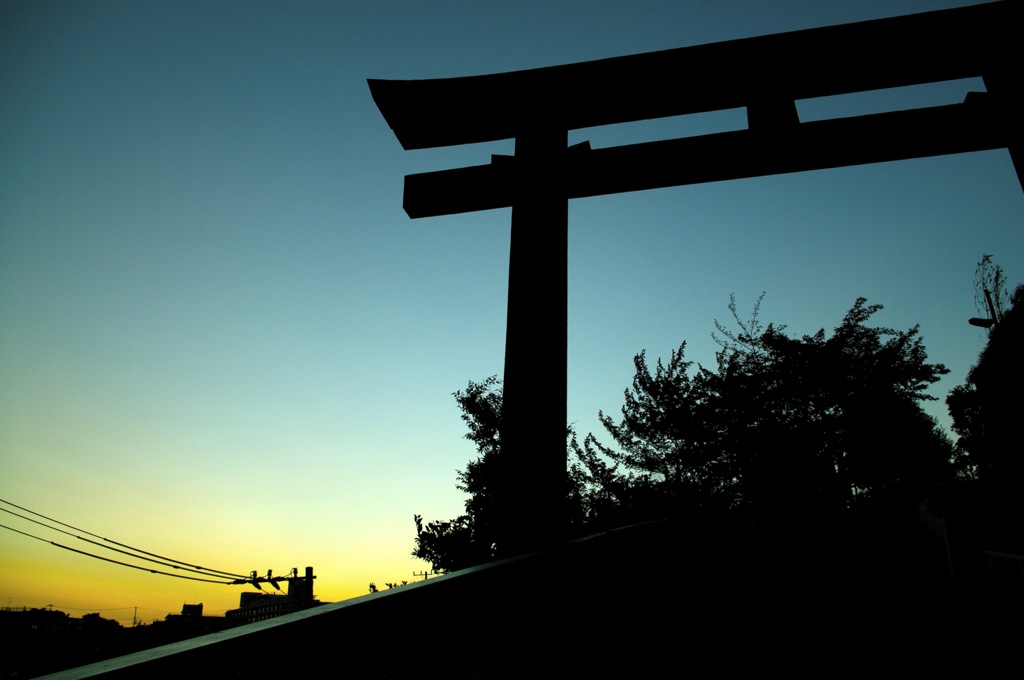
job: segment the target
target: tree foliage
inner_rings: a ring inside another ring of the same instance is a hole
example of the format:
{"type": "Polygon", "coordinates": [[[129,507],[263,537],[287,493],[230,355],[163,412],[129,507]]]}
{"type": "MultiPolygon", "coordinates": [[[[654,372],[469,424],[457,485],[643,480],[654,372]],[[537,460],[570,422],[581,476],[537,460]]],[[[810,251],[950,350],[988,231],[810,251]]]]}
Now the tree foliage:
{"type": "MultiPolygon", "coordinates": [[[[965,382],[951,390],[946,399],[964,469],[969,475],[969,483],[958,485],[936,502],[936,511],[953,517],[956,528],[952,542],[947,541],[954,564],[960,565],[956,575],[958,591],[977,594],[1020,592],[1019,563],[1005,555],[1024,555],[1024,496],[1020,493],[1024,479],[1024,458],[1020,444],[1020,390],[1024,380],[1024,290],[1022,284],[1003,302],[992,305],[988,317],[991,322],[986,343],[977,362],[968,373],[965,382]]],[[[989,297],[996,301],[1004,297],[994,275],[990,279],[989,297]]],[[[1002,272],[987,257],[978,265],[989,263],[989,271],[1002,272]]]]}
{"type": "MultiPolygon", "coordinates": [[[[733,299],[729,306],[736,328],[715,322],[718,351],[714,368],[695,366],[685,358],[685,343],[652,366],[643,350],[634,357],[635,375],[625,394],[620,420],[599,412],[609,445],[588,433],[581,446],[571,428],[567,429],[566,516],[551,519],[568,523],[571,534],[670,515],[693,521],[717,521],[726,516],[764,520],[772,527],[806,525],[807,518],[826,522],[852,510],[900,507],[911,510],[955,471],[953,445],[920,404],[933,398],[925,391],[948,370],[940,364],[929,363],[917,326],[905,331],[869,325],[881,306],[858,298],[833,332],[792,337],[784,327],[759,322],[760,298],[748,320],[741,320],[733,299]]],[[[479,455],[458,473],[458,488],[468,494],[464,516],[426,524],[418,514],[415,556],[431,563],[435,570],[448,571],[494,559],[494,485],[500,456],[501,384],[495,376],[453,394],[479,455]]]]}
{"type": "Polygon", "coordinates": [[[1019,494],[1019,484],[1024,481],[1024,457],[1020,453],[1018,425],[1016,419],[1019,415],[1019,391],[1024,380],[1024,359],[1021,348],[1024,344],[1024,285],[1017,287],[1008,303],[999,307],[996,322],[991,328],[986,345],[964,383],[952,389],[946,400],[953,423],[953,430],[958,436],[957,445],[980,480],[991,490],[1003,495],[1010,493],[1019,494]]]}
{"type": "MultiPolygon", "coordinates": [[[[465,469],[457,471],[457,488],[469,495],[465,502],[466,513],[454,519],[425,523],[420,515],[413,516],[417,532],[413,555],[430,563],[434,571],[447,572],[487,562],[498,556],[495,498],[495,485],[500,474],[502,391],[501,382],[495,375],[480,382],[469,381],[466,389],[452,393],[469,430],[465,436],[476,445],[477,457],[469,461],[465,469]]],[[[603,484],[613,484],[609,468],[601,460],[577,457],[582,452],[571,427],[567,427],[566,517],[551,518],[551,522],[568,522],[570,527],[585,527],[607,503],[601,503],[604,497],[603,484]]]]}
{"type": "Polygon", "coordinates": [[[882,308],[858,299],[833,332],[791,337],[782,326],[762,326],[758,318],[760,299],[749,321],[740,320],[733,301],[729,306],[739,329],[734,331],[716,322],[719,350],[714,369],[696,368],[684,358],[685,342],[651,372],[644,351],[634,358],[636,373],[618,421],[601,412],[600,421],[615,444],[606,446],[590,435],[584,448],[622,466],[626,479],[618,483],[621,504],[648,504],[650,512],[736,509],[786,522],[800,516],[831,516],[859,506],[919,502],[951,472],[952,444],[920,405],[933,398],[924,391],[948,371],[943,365],[929,363],[917,326],[906,331],[868,325],[870,318],[882,308]]]}
{"type": "MultiPolygon", "coordinates": [[[[1005,274],[1001,266],[994,262],[992,255],[985,254],[977,264],[974,281],[975,291],[974,300],[975,306],[979,313],[996,324],[1001,320],[1010,304],[1010,293],[1007,287],[1005,274]]],[[[990,334],[993,326],[989,326],[990,334]]]]}
{"type": "Polygon", "coordinates": [[[465,469],[457,472],[457,489],[470,494],[465,503],[466,514],[449,520],[424,523],[420,515],[413,516],[417,533],[413,556],[429,562],[435,571],[447,572],[486,562],[494,557],[494,482],[498,456],[500,452],[501,393],[500,382],[495,375],[480,382],[469,381],[466,390],[453,393],[469,431],[465,436],[475,444],[479,456],[468,463],[465,469]]]}

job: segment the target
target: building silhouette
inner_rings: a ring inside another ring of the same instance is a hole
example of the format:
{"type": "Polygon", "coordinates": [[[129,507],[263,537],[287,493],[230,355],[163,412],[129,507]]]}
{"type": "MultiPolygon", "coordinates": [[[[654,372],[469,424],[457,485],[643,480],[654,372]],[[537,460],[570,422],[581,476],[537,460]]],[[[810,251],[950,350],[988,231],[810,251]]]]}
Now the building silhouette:
{"type": "Polygon", "coordinates": [[[270,594],[262,592],[245,592],[241,594],[239,608],[227,611],[225,616],[229,625],[233,626],[257,622],[317,606],[323,603],[314,598],[313,587],[314,576],[312,567],[307,565],[304,576],[297,576],[297,570],[293,569],[292,575],[283,579],[287,581],[287,592],[283,594],[270,594]]]}

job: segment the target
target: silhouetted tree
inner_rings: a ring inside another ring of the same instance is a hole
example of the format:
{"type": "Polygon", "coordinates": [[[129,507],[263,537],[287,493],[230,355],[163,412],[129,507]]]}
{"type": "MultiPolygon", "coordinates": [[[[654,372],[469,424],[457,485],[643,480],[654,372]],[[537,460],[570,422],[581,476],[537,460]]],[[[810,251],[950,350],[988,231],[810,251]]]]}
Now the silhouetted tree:
{"type": "MultiPolygon", "coordinates": [[[[570,533],[667,516],[703,517],[715,522],[727,514],[763,518],[772,526],[806,525],[809,517],[824,523],[850,510],[901,507],[908,513],[953,472],[953,444],[921,407],[926,388],[948,371],[943,365],[929,363],[917,327],[904,331],[868,326],[869,318],[882,307],[859,298],[830,337],[823,330],[798,338],[788,336],[783,326],[762,326],[758,318],[759,300],[749,321],[740,321],[733,299],[729,306],[739,329],[734,331],[716,322],[720,346],[714,370],[697,367],[684,358],[685,342],[651,370],[643,351],[634,358],[636,373],[618,423],[601,411],[598,416],[615,445],[603,445],[591,433],[580,447],[571,428],[567,428],[566,516],[551,520],[570,523],[570,533]]],[[[499,473],[501,385],[495,376],[454,394],[479,455],[458,473],[458,488],[467,493],[466,514],[451,520],[426,523],[416,515],[417,538],[413,555],[430,562],[436,571],[452,571],[495,558],[493,483],[499,473]]]]}
{"type": "Polygon", "coordinates": [[[589,435],[583,448],[621,465],[628,480],[617,482],[622,504],[645,505],[649,515],[733,508],[781,523],[827,518],[856,507],[898,504],[913,508],[951,472],[952,444],[919,404],[932,398],[923,391],[948,371],[943,365],[929,363],[916,327],[904,332],[866,325],[870,317],[882,307],[859,298],[830,337],[822,330],[796,339],[787,335],[783,326],[762,326],[757,318],[760,299],[749,322],[738,319],[734,300],[729,306],[740,329],[734,332],[715,322],[721,347],[715,369],[694,368],[684,358],[685,342],[651,373],[643,351],[634,360],[637,370],[631,390],[627,390],[619,423],[602,413],[600,419],[616,445],[607,447],[589,435]]]}
{"type": "Polygon", "coordinates": [[[643,351],[634,358],[636,372],[631,390],[626,390],[621,423],[599,411],[599,418],[616,446],[604,446],[591,434],[585,439],[581,458],[591,461],[590,467],[599,469],[602,458],[611,461],[614,465],[604,467],[602,476],[591,480],[591,496],[615,499],[594,510],[598,513],[610,513],[626,521],[644,519],[651,515],[664,515],[709,504],[724,476],[719,469],[723,461],[716,448],[707,444],[718,424],[710,417],[706,376],[703,371],[691,376],[692,363],[684,360],[685,343],[673,351],[667,365],[659,359],[652,375],[643,351]]]}
{"type": "MultiPolygon", "coordinates": [[[[413,516],[417,532],[413,556],[429,562],[435,571],[447,572],[483,563],[497,557],[495,517],[496,513],[494,487],[500,471],[501,440],[500,431],[502,404],[501,383],[495,375],[480,382],[470,381],[466,389],[453,393],[469,432],[465,436],[476,444],[478,456],[467,464],[465,469],[457,472],[457,488],[468,494],[465,504],[466,514],[452,519],[425,523],[420,515],[413,516]]],[[[583,526],[595,513],[598,502],[593,499],[596,479],[601,478],[601,472],[592,470],[585,460],[573,459],[567,467],[566,512],[565,517],[551,518],[552,522],[568,522],[570,526],[583,526]]],[[[567,457],[580,450],[571,428],[567,428],[567,457]]]]}
{"type": "MultiPolygon", "coordinates": [[[[987,309],[988,339],[975,366],[971,368],[964,383],[950,390],[946,401],[958,439],[957,448],[963,455],[966,481],[938,497],[928,510],[942,517],[941,526],[958,595],[989,597],[995,593],[1020,592],[1020,559],[1006,556],[1024,554],[1024,497],[1020,492],[1024,479],[1024,457],[1020,444],[1020,392],[1024,379],[1024,286],[1019,286],[1004,302],[994,303],[987,309]]],[[[1003,298],[992,274],[989,279],[988,297],[994,300],[1003,298]]],[[[991,262],[984,259],[979,265],[988,264],[991,273],[991,262]]],[[[980,275],[975,281],[986,281],[980,275]]]]}
{"type": "Polygon", "coordinates": [[[988,340],[976,364],[970,371],[964,384],[952,389],[946,400],[953,423],[953,430],[959,437],[957,445],[964,453],[980,481],[993,492],[1006,496],[1019,495],[1020,485],[1024,480],[1024,458],[1019,443],[1020,391],[1024,382],[1024,360],[1022,354],[1024,343],[1024,285],[1017,287],[1010,300],[1009,309],[999,308],[995,322],[990,329],[988,340]]]}
{"type": "Polygon", "coordinates": [[[435,521],[424,524],[421,515],[413,515],[417,533],[412,556],[430,563],[434,571],[444,573],[483,563],[490,560],[493,556],[485,538],[479,537],[472,520],[468,515],[462,515],[451,520],[435,521]]]}
{"type": "Polygon", "coordinates": [[[975,291],[974,301],[976,309],[990,322],[987,326],[989,332],[1002,318],[1010,303],[1010,293],[1007,287],[1005,274],[1001,266],[995,263],[991,255],[985,254],[977,264],[974,283],[975,291]]]}
{"type": "Polygon", "coordinates": [[[420,515],[413,516],[417,533],[413,556],[429,562],[435,571],[447,572],[486,562],[495,556],[494,529],[493,487],[500,448],[499,430],[501,407],[500,381],[494,375],[481,382],[470,381],[465,391],[460,390],[453,394],[460,408],[462,418],[469,428],[466,438],[474,442],[479,456],[468,463],[466,469],[457,472],[457,488],[469,494],[465,503],[466,514],[450,520],[424,523],[420,515]]]}

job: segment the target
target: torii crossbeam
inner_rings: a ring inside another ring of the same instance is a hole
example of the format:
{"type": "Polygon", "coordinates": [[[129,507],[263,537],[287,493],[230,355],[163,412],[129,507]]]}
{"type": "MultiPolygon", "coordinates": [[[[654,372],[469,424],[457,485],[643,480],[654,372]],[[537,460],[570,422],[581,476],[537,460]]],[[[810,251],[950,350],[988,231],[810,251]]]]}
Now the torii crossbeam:
{"type": "Polygon", "coordinates": [[[1024,166],[1019,128],[1021,84],[1019,67],[1020,3],[1005,0],[975,6],[510,73],[420,81],[369,80],[372,97],[406,150],[515,139],[515,156],[492,158],[491,164],[406,176],[403,208],[413,218],[513,207],[504,385],[502,456],[506,469],[502,479],[499,547],[505,555],[548,546],[562,539],[565,491],[567,202],[570,198],[1008,147],[1020,180],[1024,166]],[[960,104],[804,123],[797,117],[796,100],[972,77],[983,77],[986,93],[973,93],[960,104]],[[742,107],[748,111],[747,130],[593,150],[587,145],[567,148],[568,130],[742,107]]]}

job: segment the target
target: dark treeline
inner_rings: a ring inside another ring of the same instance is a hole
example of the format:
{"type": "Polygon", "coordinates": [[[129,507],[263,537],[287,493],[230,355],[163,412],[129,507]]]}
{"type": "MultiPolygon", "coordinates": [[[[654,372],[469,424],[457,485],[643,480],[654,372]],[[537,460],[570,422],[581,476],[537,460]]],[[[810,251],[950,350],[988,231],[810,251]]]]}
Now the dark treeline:
{"type": "MultiPolygon", "coordinates": [[[[1009,310],[999,315],[977,366],[947,400],[958,440],[954,442],[922,408],[927,389],[949,370],[929,361],[917,327],[904,331],[871,325],[871,317],[882,307],[858,298],[834,332],[792,337],[783,326],[761,324],[758,300],[749,319],[742,319],[733,300],[729,305],[736,327],[715,322],[719,346],[714,367],[695,366],[685,358],[685,343],[652,367],[643,351],[634,358],[636,373],[618,418],[599,413],[605,434],[580,437],[567,427],[566,520],[573,535],[656,519],[728,533],[751,545],[792,545],[859,526],[861,532],[889,535],[895,544],[918,539],[936,512],[970,518],[968,522],[992,524],[993,513],[1003,518],[1002,537],[1013,535],[1022,513],[1016,500],[1022,468],[1019,446],[1012,445],[1013,415],[1020,401],[1014,394],[1021,377],[1019,351],[1024,289],[1017,290],[1009,310]],[[970,515],[971,498],[989,498],[986,508],[970,515]]],[[[454,394],[479,455],[458,473],[458,488],[468,494],[465,515],[449,520],[425,523],[419,515],[414,554],[439,571],[450,571],[503,556],[495,538],[493,495],[500,444],[501,384],[494,376],[454,394]]],[[[1020,555],[1020,547],[1003,541],[997,548],[1020,555]]]]}
{"type": "Polygon", "coordinates": [[[6,608],[0,611],[0,678],[29,678],[69,669],[208,634],[227,627],[227,619],[220,617],[189,617],[172,615],[160,621],[128,627],[92,612],[77,619],[62,611],[51,609],[6,608]]]}

